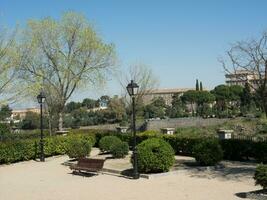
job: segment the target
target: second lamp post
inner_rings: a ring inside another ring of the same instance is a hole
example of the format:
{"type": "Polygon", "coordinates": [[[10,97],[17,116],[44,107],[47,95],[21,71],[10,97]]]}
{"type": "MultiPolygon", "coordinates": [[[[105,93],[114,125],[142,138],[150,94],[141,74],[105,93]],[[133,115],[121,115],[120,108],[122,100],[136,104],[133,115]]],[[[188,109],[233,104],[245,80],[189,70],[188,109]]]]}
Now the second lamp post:
{"type": "Polygon", "coordinates": [[[40,139],[40,161],[43,162],[45,161],[44,150],[44,142],[43,127],[43,104],[45,100],[45,96],[43,91],[41,91],[39,95],[37,97],[38,102],[40,105],[40,132],[41,130],[40,139]]]}
{"type": "Polygon", "coordinates": [[[133,138],[134,138],[133,145],[133,177],[134,179],[138,179],[139,177],[137,162],[137,157],[136,140],[136,116],[135,101],[135,97],[138,92],[139,86],[132,80],[130,81],[132,82],[127,85],[127,90],[129,94],[132,99],[132,122],[133,138]]]}

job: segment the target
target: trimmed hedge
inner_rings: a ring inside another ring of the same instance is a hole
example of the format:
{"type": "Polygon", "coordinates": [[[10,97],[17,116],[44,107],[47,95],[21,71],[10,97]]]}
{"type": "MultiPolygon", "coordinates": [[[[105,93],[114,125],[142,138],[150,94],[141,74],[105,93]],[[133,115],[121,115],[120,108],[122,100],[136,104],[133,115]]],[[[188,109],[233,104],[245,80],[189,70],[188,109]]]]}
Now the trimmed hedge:
{"type": "MultiPolygon", "coordinates": [[[[19,140],[3,142],[0,142],[0,164],[14,163],[15,162],[29,160],[38,158],[40,154],[40,151],[39,140],[35,139],[29,139],[27,140],[19,140]]],[[[72,136],[72,135],[68,136],[60,136],[46,137],[44,140],[44,149],[45,157],[47,157],[57,155],[62,155],[66,154],[69,140],[72,136]]],[[[82,139],[81,140],[87,141],[89,143],[94,141],[94,136],[90,136],[78,135],[74,137],[78,137],[82,139]]]]}
{"type": "Polygon", "coordinates": [[[119,142],[121,143],[116,144],[111,147],[111,154],[112,154],[114,158],[123,158],[127,155],[128,155],[129,150],[129,146],[128,143],[124,142],[119,142]]]}
{"type": "Polygon", "coordinates": [[[92,145],[90,142],[90,140],[84,137],[81,137],[73,136],[68,138],[66,154],[70,157],[68,158],[73,158],[77,159],[79,158],[83,158],[89,155],[91,151],[92,145]]]}
{"type": "Polygon", "coordinates": [[[104,136],[99,142],[99,147],[102,152],[111,152],[112,147],[121,143],[122,142],[118,137],[114,136],[104,136]]]}
{"type": "Polygon", "coordinates": [[[174,163],[175,159],[174,158],[174,151],[170,145],[170,144],[165,141],[162,139],[157,138],[153,138],[144,141],[138,145],[137,146],[137,158],[138,170],[141,172],[148,173],[167,172],[174,163]]]}
{"type": "Polygon", "coordinates": [[[260,185],[264,188],[262,189],[267,189],[267,165],[260,164],[262,165],[257,166],[254,176],[255,183],[256,185],[260,185]]]}
{"type": "Polygon", "coordinates": [[[212,139],[208,139],[204,140],[204,138],[200,143],[196,144],[193,148],[193,155],[198,163],[203,166],[210,166],[215,165],[223,159],[223,152],[218,140],[212,139]]]}

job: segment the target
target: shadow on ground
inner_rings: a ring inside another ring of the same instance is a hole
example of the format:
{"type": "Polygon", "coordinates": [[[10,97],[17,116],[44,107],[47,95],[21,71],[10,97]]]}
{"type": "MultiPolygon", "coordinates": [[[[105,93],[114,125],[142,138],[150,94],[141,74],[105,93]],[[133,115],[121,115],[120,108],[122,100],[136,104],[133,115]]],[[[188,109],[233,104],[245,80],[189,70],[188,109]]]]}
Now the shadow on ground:
{"type": "Polygon", "coordinates": [[[224,161],[219,164],[215,166],[203,167],[198,165],[198,163],[193,160],[185,160],[179,159],[178,161],[177,159],[174,168],[174,170],[184,169],[185,170],[193,177],[207,178],[211,179],[212,178],[218,178],[222,180],[230,180],[241,181],[245,179],[243,178],[252,178],[253,175],[256,167],[256,163],[239,162],[233,161],[224,161]]]}
{"type": "Polygon", "coordinates": [[[236,193],[235,195],[240,198],[245,198],[243,199],[247,198],[250,199],[265,200],[267,199],[267,191],[265,190],[256,190],[254,191],[246,192],[236,193]]]}

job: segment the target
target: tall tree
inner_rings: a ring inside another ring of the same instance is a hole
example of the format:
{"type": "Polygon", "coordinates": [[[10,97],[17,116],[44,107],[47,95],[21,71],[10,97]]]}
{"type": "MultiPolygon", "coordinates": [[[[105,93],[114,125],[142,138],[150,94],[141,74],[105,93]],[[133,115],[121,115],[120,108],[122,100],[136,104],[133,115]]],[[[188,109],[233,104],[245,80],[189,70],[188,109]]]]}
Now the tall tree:
{"type": "Polygon", "coordinates": [[[199,89],[199,82],[197,78],[196,81],[196,91],[199,91],[200,87],[199,89]]]}
{"type": "Polygon", "coordinates": [[[231,74],[235,74],[239,81],[247,81],[249,85],[252,89],[256,91],[255,95],[257,95],[259,103],[263,111],[267,114],[267,55],[267,32],[264,32],[260,37],[255,39],[245,41],[241,41],[234,43],[228,52],[227,50],[227,56],[225,59],[221,59],[220,61],[223,67],[227,73],[231,74]],[[254,81],[248,81],[246,76],[238,76],[238,70],[243,70],[250,74],[254,81]]]}
{"type": "Polygon", "coordinates": [[[200,91],[203,91],[203,88],[202,81],[200,81],[200,91]]]}
{"type": "Polygon", "coordinates": [[[60,131],[63,127],[62,116],[66,103],[76,90],[81,87],[87,87],[93,84],[98,85],[103,83],[107,74],[114,62],[115,55],[113,45],[104,43],[91,26],[84,16],[69,11],[62,16],[60,20],[55,20],[49,17],[41,20],[30,20],[24,32],[23,39],[20,44],[20,48],[22,63],[20,66],[20,73],[21,77],[34,87],[41,87],[49,91],[46,95],[54,95],[49,98],[57,100],[48,102],[48,107],[53,107],[52,103],[56,103],[56,107],[59,117],[59,123],[58,127],[60,131]]]}

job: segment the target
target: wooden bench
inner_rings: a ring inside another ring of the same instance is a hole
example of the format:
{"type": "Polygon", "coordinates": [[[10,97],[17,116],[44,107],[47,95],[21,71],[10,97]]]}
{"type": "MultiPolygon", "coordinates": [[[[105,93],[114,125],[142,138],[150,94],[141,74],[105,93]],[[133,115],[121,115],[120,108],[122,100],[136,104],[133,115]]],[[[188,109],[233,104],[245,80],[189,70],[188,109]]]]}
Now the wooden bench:
{"type": "Polygon", "coordinates": [[[78,159],[78,163],[70,166],[70,169],[74,171],[83,172],[98,172],[102,170],[103,169],[104,161],[106,160],[102,159],[98,159],[86,158],[80,158],[82,159],[78,159]]]}

